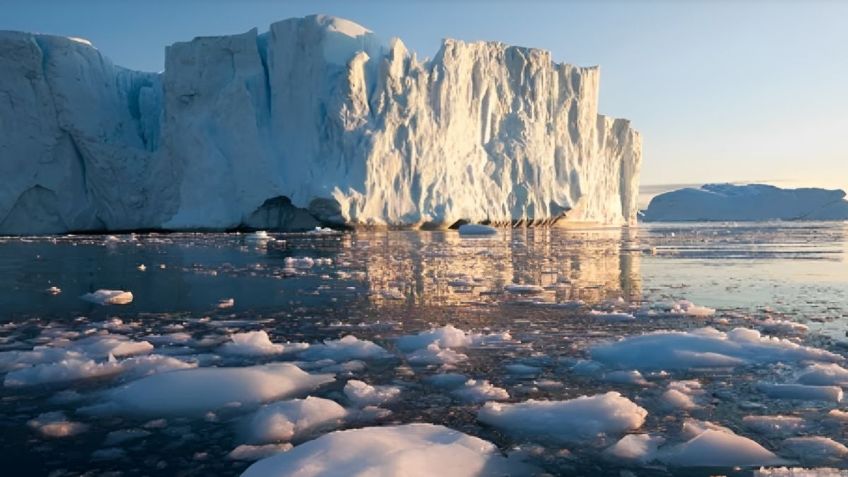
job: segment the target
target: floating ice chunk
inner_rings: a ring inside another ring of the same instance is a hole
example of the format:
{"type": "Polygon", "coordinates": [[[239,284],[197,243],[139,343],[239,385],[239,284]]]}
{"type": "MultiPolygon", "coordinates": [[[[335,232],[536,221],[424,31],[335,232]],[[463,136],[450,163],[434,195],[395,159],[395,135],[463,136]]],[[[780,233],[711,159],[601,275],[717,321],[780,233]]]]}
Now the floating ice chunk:
{"type": "Polygon", "coordinates": [[[541,286],[529,284],[517,284],[513,283],[508,285],[504,287],[504,290],[510,293],[517,294],[539,294],[544,292],[544,290],[541,286]]]}
{"type": "Polygon", "coordinates": [[[836,409],[832,409],[834,410],[829,411],[827,417],[831,419],[844,422],[848,422],[848,412],[836,409]]]}
{"type": "Polygon", "coordinates": [[[269,235],[267,231],[259,230],[245,236],[245,240],[253,243],[262,244],[275,241],[275,238],[269,235]]]}
{"type": "Polygon", "coordinates": [[[117,460],[126,457],[126,451],[120,448],[114,447],[99,449],[93,452],[92,451],[91,459],[95,461],[102,461],[117,460]]]}
{"type": "Polygon", "coordinates": [[[588,313],[590,317],[597,320],[614,323],[617,322],[625,322],[635,320],[635,318],[632,314],[621,312],[608,312],[592,310],[588,313]]]}
{"type": "Polygon", "coordinates": [[[531,400],[514,404],[488,402],[478,413],[478,419],[482,422],[516,434],[534,437],[543,436],[562,441],[571,441],[595,437],[599,434],[616,434],[638,429],[644,422],[648,412],[617,392],[610,392],[591,396],[584,396],[565,401],[541,401],[531,400]]]}
{"type": "Polygon", "coordinates": [[[286,257],[284,262],[286,268],[301,269],[307,269],[312,268],[315,264],[315,260],[309,257],[286,257]]]}
{"type": "Polygon", "coordinates": [[[487,380],[479,380],[469,379],[461,389],[454,390],[453,394],[465,401],[474,403],[490,401],[496,401],[510,399],[507,390],[493,385],[487,380]]]}
{"type": "Polygon", "coordinates": [[[681,434],[684,438],[689,439],[693,438],[708,430],[712,430],[731,433],[732,435],[733,431],[726,427],[708,421],[704,421],[688,418],[684,420],[682,427],[681,434]]]}
{"type": "Polygon", "coordinates": [[[86,431],[89,426],[85,424],[68,420],[64,413],[60,412],[48,412],[40,415],[27,423],[29,427],[36,430],[43,436],[55,438],[68,437],[76,435],[86,431]]]}
{"type": "Polygon", "coordinates": [[[701,406],[695,401],[704,394],[700,382],[693,380],[677,381],[669,383],[667,391],[662,396],[662,400],[667,404],[673,407],[684,410],[692,410],[701,406]]]}
{"type": "Polygon", "coordinates": [[[493,227],[485,225],[479,224],[464,224],[459,227],[458,231],[460,236],[488,236],[497,234],[497,229],[493,227]]]}
{"type": "Polygon", "coordinates": [[[305,399],[298,399],[273,403],[262,407],[251,416],[248,421],[248,438],[250,443],[265,443],[287,441],[299,439],[308,434],[318,431],[328,430],[339,426],[342,420],[347,416],[347,412],[342,406],[331,400],[310,396],[305,399]]]}
{"type": "Polygon", "coordinates": [[[444,373],[442,374],[438,374],[426,377],[425,381],[434,386],[444,388],[455,388],[463,385],[468,379],[465,375],[456,373],[444,373]]]}
{"type": "Polygon", "coordinates": [[[723,467],[773,465],[786,464],[784,460],[751,439],[727,431],[708,429],[684,443],[661,449],[657,454],[658,460],[673,466],[723,467]]]}
{"type": "Polygon", "coordinates": [[[571,367],[571,371],[578,375],[585,376],[594,376],[602,373],[604,366],[600,363],[590,360],[580,359],[575,362],[571,367]]]}
{"type": "Polygon", "coordinates": [[[92,293],[87,293],[81,296],[82,299],[100,305],[123,305],[131,303],[133,300],[133,292],[117,290],[100,289],[92,293]]]}
{"type": "Polygon", "coordinates": [[[843,357],[825,350],[801,345],[785,339],[762,336],[757,330],[738,328],[726,333],[708,327],[689,332],[677,331],[659,331],[637,336],[630,336],[614,342],[597,345],[590,349],[592,358],[610,366],[625,368],[636,368],[642,370],[731,367],[744,364],[786,361],[816,360],[833,362],[842,361],[843,357]]]}
{"type": "Polygon", "coordinates": [[[59,294],[63,291],[61,289],[55,286],[51,286],[45,290],[47,294],[54,295],[54,296],[59,294]]]}
{"type": "Polygon", "coordinates": [[[140,272],[144,272],[148,269],[147,268],[145,264],[141,264],[137,266],[137,270],[142,271],[140,272]]]}
{"type": "Polygon", "coordinates": [[[419,364],[433,364],[454,365],[467,360],[468,356],[466,354],[460,353],[448,348],[444,349],[440,348],[438,344],[433,343],[427,346],[427,348],[418,350],[408,355],[407,358],[410,363],[419,364]]]}
{"type": "Polygon", "coordinates": [[[743,422],[746,427],[758,433],[770,436],[790,435],[795,434],[806,429],[807,423],[803,418],[792,416],[774,415],[776,416],[760,416],[751,415],[743,417],[743,422]]]}
{"type": "Polygon", "coordinates": [[[399,337],[396,342],[398,348],[406,352],[427,347],[432,344],[436,344],[443,348],[467,347],[484,345],[494,343],[498,343],[511,340],[511,335],[507,332],[489,334],[471,333],[457,328],[450,324],[437,328],[431,328],[430,330],[421,332],[415,335],[410,335],[399,337]]]}
{"type": "Polygon", "coordinates": [[[230,452],[226,457],[231,460],[255,461],[267,458],[283,452],[287,452],[293,448],[292,444],[288,443],[280,444],[250,445],[244,444],[238,446],[230,452]]]}
{"type": "Polygon", "coordinates": [[[644,464],[653,460],[659,446],[665,442],[665,438],[658,436],[653,436],[649,434],[631,434],[625,436],[612,446],[606,449],[603,453],[605,457],[613,459],[644,464]]]}
{"type": "Polygon", "coordinates": [[[763,320],[755,322],[755,324],[764,330],[769,332],[786,333],[802,333],[808,331],[809,327],[803,324],[785,320],[779,320],[772,318],[768,318],[763,320]]]}
{"type": "Polygon", "coordinates": [[[346,384],[343,390],[346,397],[355,405],[359,407],[372,406],[377,406],[395,399],[400,395],[401,391],[400,387],[387,385],[377,386],[370,385],[360,380],[349,380],[346,384]]]}
{"type": "Polygon", "coordinates": [[[778,399],[808,400],[821,401],[841,402],[843,395],[843,391],[840,387],[834,386],[816,386],[797,384],[782,384],[760,383],[757,387],[762,392],[770,397],[778,399]]]}
{"type": "Polygon", "coordinates": [[[383,476],[402,475],[408,477],[474,477],[484,475],[528,475],[534,473],[527,466],[507,460],[493,444],[442,426],[418,423],[398,426],[373,427],[333,432],[298,446],[290,451],[256,462],[244,472],[241,477],[269,477],[282,476],[312,477],[349,476],[383,476]]]}
{"type": "Polygon", "coordinates": [[[798,458],[804,465],[821,465],[844,464],[848,458],[848,447],[827,437],[819,436],[813,436],[809,437],[797,437],[785,439],[782,444],[782,448],[790,455],[798,458]]]}
{"type": "Polygon", "coordinates": [[[170,357],[158,355],[129,358],[120,362],[114,359],[103,362],[98,362],[92,359],[76,358],[64,359],[60,361],[35,365],[28,368],[18,369],[7,374],[4,380],[4,387],[19,387],[46,384],[65,383],[79,380],[112,376],[131,371],[135,376],[139,376],[172,370],[192,368],[195,364],[186,362],[170,357]]]}
{"type": "Polygon", "coordinates": [[[361,340],[352,335],[348,335],[338,340],[325,340],[323,344],[315,345],[311,345],[309,349],[300,354],[300,357],[307,360],[313,360],[330,359],[337,362],[358,359],[356,360],[377,359],[391,357],[390,353],[380,346],[368,340],[361,340]]]}
{"type": "Polygon", "coordinates": [[[697,305],[690,301],[686,300],[680,300],[667,303],[653,303],[649,308],[641,310],[639,314],[644,316],[653,317],[673,317],[677,316],[698,317],[708,317],[714,315],[716,310],[711,308],[697,305]]]}
{"type": "Polygon", "coordinates": [[[814,363],[803,370],[800,374],[797,380],[799,383],[807,385],[827,385],[844,387],[848,386],[848,370],[834,363],[826,364],[814,363]]]}
{"type": "Polygon", "coordinates": [[[273,343],[265,330],[254,331],[241,333],[235,333],[230,336],[231,341],[223,345],[221,349],[223,353],[235,355],[250,356],[261,356],[279,354],[291,350],[300,350],[308,348],[308,344],[290,344],[290,346],[273,343]]]}
{"type": "Polygon", "coordinates": [[[754,470],[753,476],[756,477],[848,477],[848,471],[826,467],[816,468],[784,467],[764,468],[763,467],[754,470]]]}
{"type": "Polygon", "coordinates": [[[142,378],[107,392],[112,408],[126,414],[159,415],[200,414],[233,405],[255,405],[274,400],[289,398],[313,390],[336,379],[331,375],[321,374],[310,375],[291,363],[274,363],[260,366],[224,368],[209,367],[175,371],[142,378]]]}
{"type": "Polygon", "coordinates": [[[73,349],[78,350],[92,357],[107,357],[112,356],[117,358],[142,354],[152,351],[154,347],[150,342],[144,341],[133,341],[123,335],[119,335],[106,333],[88,337],[73,342],[68,345],[73,349]]]}
{"type": "Polygon", "coordinates": [[[642,386],[646,386],[650,384],[638,370],[621,370],[607,373],[603,376],[604,381],[621,384],[628,384],[642,386]]]}
{"type": "Polygon", "coordinates": [[[220,299],[216,306],[219,309],[228,309],[233,307],[235,303],[234,299],[232,298],[229,298],[225,299],[220,299]]]}

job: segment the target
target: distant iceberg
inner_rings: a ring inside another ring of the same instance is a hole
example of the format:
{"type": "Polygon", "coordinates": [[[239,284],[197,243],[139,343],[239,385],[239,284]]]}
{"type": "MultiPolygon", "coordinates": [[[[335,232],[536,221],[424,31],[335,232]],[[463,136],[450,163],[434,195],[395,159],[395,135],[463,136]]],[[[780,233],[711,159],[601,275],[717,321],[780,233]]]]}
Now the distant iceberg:
{"type": "Polygon", "coordinates": [[[0,235],[141,229],[223,230],[241,227],[274,230],[313,230],[321,224],[445,228],[461,222],[547,224],[562,219],[610,224],[634,223],[642,140],[627,120],[598,115],[599,69],[554,62],[550,51],[486,42],[444,41],[435,58],[420,60],[397,39],[385,41],[369,30],[347,20],[320,15],[274,22],[269,32],[198,38],[168,46],[163,73],[145,73],[118,67],[85,40],[48,35],[0,31],[0,223],[0,235]]]}
{"type": "Polygon", "coordinates": [[[742,185],[722,184],[708,184],[698,188],[685,188],[661,194],[653,198],[644,213],[643,220],[648,221],[747,221],[780,220],[848,220],[848,204],[845,191],[813,188],[785,189],[769,185],[759,184],[742,185]]]}

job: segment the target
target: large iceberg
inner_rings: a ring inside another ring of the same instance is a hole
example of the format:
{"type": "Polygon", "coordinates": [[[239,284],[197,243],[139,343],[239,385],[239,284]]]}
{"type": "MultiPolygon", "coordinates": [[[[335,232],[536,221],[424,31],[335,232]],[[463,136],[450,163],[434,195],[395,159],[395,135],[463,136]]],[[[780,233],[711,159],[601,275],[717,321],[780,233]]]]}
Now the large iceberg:
{"type": "Polygon", "coordinates": [[[200,38],[167,46],[165,72],[145,73],[117,67],[88,42],[72,38],[16,32],[0,32],[0,218],[0,234],[14,234],[96,230],[269,228],[304,229],[324,224],[424,227],[446,227],[461,221],[529,224],[550,223],[559,219],[614,224],[634,222],[642,141],[626,120],[598,115],[599,68],[554,63],[548,51],[484,42],[445,40],[433,59],[420,60],[397,39],[385,42],[367,29],[346,20],[320,15],[274,22],[269,32],[200,38]]]}
{"type": "Polygon", "coordinates": [[[785,189],[769,185],[759,184],[742,185],[724,184],[708,184],[698,188],[686,188],[664,193],[653,198],[644,213],[644,221],[747,221],[770,220],[848,220],[848,204],[845,191],[813,188],[785,189]]]}

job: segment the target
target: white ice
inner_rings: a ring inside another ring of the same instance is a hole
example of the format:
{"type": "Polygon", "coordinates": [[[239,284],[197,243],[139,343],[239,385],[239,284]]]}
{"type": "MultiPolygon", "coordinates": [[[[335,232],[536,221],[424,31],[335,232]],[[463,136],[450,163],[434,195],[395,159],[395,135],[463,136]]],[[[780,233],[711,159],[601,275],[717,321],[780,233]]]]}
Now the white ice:
{"type": "Polygon", "coordinates": [[[343,391],[345,395],[352,404],[358,407],[373,406],[377,406],[396,399],[401,393],[401,388],[389,385],[371,385],[359,380],[349,380],[344,387],[343,391]]]}
{"type": "Polygon", "coordinates": [[[347,411],[333,400],[310,396],[304,399],[297,399],[272,403],[264,406],[251,415],[247,420],[247,437],[249,442],[255,444],[279,442],[285,442],[301,438],[314,432],[331,429],[338,426],[347,415],[347,411]]]}
{"type": "Polygon", "coordinates": [[[119,290],[98,289],[94,292],[85,294],[81,296],[82,299],[99,305],[123,305],[131,303],[134,299],[132,292],[119,290]]]}

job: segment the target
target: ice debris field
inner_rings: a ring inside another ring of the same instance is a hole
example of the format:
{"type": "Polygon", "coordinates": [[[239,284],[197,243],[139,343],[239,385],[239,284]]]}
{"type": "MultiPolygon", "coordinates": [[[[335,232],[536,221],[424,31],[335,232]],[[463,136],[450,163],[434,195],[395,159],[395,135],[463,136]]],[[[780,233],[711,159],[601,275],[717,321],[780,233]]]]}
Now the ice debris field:
{"type": "MultiPolygon", "coordinates": [[[[688,254],[702,232],[673,233],[658,227],[636,238],[616,232],[538,231],[408,233],[196,234],[2,239],[4,271],[13,270],[19,259],[33,262],[24,274],[7,273],[4,285],[21,297],[38,296],[36,308],[10,297],[3,300],[4,320],[0,326],[0,443],[4,455],[13,456],[10,475],[125,471],[142,474],[281,476],[377,475],[443,476],[512,475],[834,475],[848,467],[844,389],[848,382],[845,344],[827,334],[825,313],[725,305],[719,298],[685,299],[699,293],[679,283],[666,283],[651,267],[671,270],[684,265],[664,254],[676,248],[688,254]],[[80,262],[57,274],[47,274],[72,249],[80,262]]],[[[801,232],[781,230],[781,255],[801,232]]],[[[843,295],[829,306],[839,315],[847,309],[843,295]]],[[[841,296],[829,289],[806,288],[801,293],[841,296]]],[[[744,250],[748,231],[728,239],[744,250]]],[[[725,251],[711,250],[713,264],[732,256],[725,251]]]]}

